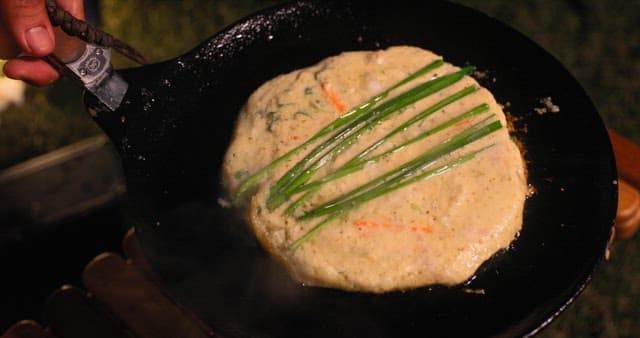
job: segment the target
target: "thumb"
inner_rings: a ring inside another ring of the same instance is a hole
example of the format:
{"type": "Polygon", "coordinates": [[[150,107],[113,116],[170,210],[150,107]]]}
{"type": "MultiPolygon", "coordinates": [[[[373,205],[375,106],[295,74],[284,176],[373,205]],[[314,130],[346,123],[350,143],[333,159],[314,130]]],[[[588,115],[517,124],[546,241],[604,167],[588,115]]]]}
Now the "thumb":
{"type": "Polygon", "coordinates": [[[21,50],[26,54],[38,57],[47,55],[53,52],[55,43],[54,33],[49,20],[45,5],[45,0],[0,0],[0,13],[2,16],[1,20],[21,50]]]}

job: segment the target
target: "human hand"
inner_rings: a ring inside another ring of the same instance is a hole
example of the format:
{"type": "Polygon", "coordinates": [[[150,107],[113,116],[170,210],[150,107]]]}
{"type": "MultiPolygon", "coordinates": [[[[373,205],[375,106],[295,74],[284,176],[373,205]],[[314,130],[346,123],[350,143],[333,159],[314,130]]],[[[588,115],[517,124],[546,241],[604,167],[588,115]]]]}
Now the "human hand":
{"type": "MultiPolygon", "coordinates": [[[[66,56],[74,54],[81,47],[82,43],[79,39],[68,36],[58,28],[53,28],[49,20],[44,0],[0,0],[0,59],[9,59],[4,68],[5,75],[11,78],[23,80],[32,84],[41,86],[50,84],[59,78],[59,73],[41,58],[52,53],[64,60],[66,56]]],[[[55,0],[59,7],[64,9],[77,18],[84,19],[84,9],[82,0],[55,0]]]]}

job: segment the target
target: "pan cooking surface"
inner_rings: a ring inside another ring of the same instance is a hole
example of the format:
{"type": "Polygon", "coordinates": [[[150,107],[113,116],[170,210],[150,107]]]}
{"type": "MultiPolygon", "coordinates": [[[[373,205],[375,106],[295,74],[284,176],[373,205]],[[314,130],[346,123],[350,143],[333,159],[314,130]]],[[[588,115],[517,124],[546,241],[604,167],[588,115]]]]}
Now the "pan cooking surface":
{"type": "Polygon", "coordinates": [[[617,191],[615,165],[604,126],[588,97],[569,73],[546,52],[515,31],[482,14],[460,6],[437,1],[407,4],[395,3],[392,8],[376,1],[301,1],[256,14],[220,33],[185,55],[167,62],[123,72],[132,86],[120,111],[115,115],[101,114],[98,119],[120,150],[128,184],[132,220],[150,262],[170,296],[195,313],[222,336],[272,337],[405,336],[430,334],[519,336],[536,333],[582,290],[605,250],[615,215],[617,191]],[[231,210],[220,207],[216,200],[221,196],[220,167],[237,112],[253,90],[273,76],[312,64],[342,51],[376,49],[400,44],[415,45],[443,55],[446,61],[459,65],[472,64],[487,75],[481,80],[514,117],[515,135],[525,148],[531,186],[537,191],[526,203],[523,230],[510,249],[487,261],[468,284],[450,288],[437,286],[380,295],[353,293],[304,286],[293,282],[281,268],[261,250],[247,227],[231,210]],[[543,98],[550,98],[561,111],[539,114],[543,98]]]}

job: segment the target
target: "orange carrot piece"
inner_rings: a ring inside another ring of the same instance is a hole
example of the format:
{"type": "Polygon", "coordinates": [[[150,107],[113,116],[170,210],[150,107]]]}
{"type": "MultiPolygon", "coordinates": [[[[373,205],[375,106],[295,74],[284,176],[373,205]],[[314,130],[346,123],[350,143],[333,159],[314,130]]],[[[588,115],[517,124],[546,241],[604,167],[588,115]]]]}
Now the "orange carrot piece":
{"type": "Polygon", "coordinates": [[[434,231],[433,230],[431,227],[427,226],[424,226],[419,229],[419,230],[424,233],[426,234],[430,234],[434,231]]]}
{"type": "Polygon", "coordinates": [[[397,231],[408,230],[414,232],[420,232],[426,234],[431,234],[433,231],[432,227],[426,225],[422,226],[412,225],[392,224],[386,223],[380,223],[362,219],[358,219],[353,224],[360,230],[364,230],[362,229],[366,227],[373,228],[383,228],[388,230],[392,228],[397,231]]]}
{"type": "Polygon", "coordinates": [[[321,88],[324,94],[327,99],[340,113],[344,113],[347,109],[346,106],[333,90],[324,82],[321,82],[321,88]]]}

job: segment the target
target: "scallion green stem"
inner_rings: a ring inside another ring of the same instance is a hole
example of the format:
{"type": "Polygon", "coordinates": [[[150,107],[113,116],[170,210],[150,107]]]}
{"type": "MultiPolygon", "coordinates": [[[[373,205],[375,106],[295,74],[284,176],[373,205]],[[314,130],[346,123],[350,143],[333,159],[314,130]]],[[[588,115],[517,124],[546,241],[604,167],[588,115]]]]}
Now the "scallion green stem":
{"type": "Polygon", "coordinates": [[[444,173],[474,158],[480,152],[489,147],[486,147],[457,158],[445,164],[423,172],[413,177],[389,186],[382,186],[356,197],[351,200],[345,201],[344,207],[334,212],[325,219],[316,225],[303,235],[290,244],[288,248],[293,251],[300,247],[304,242],[312,237],[334,220],[340,216],[364,203],[381,196],[397,190],[418,181],[428,179],[444,173]]]}
{"type": "Polygon", "coordinates": [[[323,228],[341,215],[342,214],[338,212],[328,217],[323,221],[316,225],[302,236],[291,243],[288,247],[289,250],[294,251],[307,240],[317,234],[323,228]]]}
{"type": "Polygon", "coordinates": [[[347,163],[334,172],[320,179],[298,187],[292,194],[296,194],[314,188],[318,187],[326,183],[343,177],[358,171],[366,166],[377,162],[381,159],[427,137],[433,135],[450,127],[464,120],[488,111],[489,107],[485,102],[475,107],[428,130],[378,155],[357,161],[351,164],[347,163]]]}
{"type": "Polygon", "coordinates": [[[405,130],[414,124],[422,120],[450,104],[476,91],[478,87],[474,86],[469,86],[449,96],[433,105],[406,121],[362,151],[352,159],[346,163],[346,165],[353,164],[360,161],[370,153],[382,145],[387,141],[397,134],[405,130]]]}
{"type": "MultiPolygon", "coordinates": [[[[376,186],[398,175],[400,175],[423,163],[432,163],[440,157],[450,152],[448,148],[452,146],[457,146],[454,150],[465,145],[464,138],[478,131],[492,116],[489,116],[450,138],[446,141],[431,148],[426,151],[420,156],[402,165],[395,169],[372,180],[352,190],[347,193],[324,204],[318,208],[338,203],[354,195],[376,186]]],[[[368,162],[364,162],[357,166],[361,168],[365,166],[368,162]]]]}
{"type": "Polygon", "coordinates": [[[286,211],[286,215],[292,215],[295,211],[302,203],[301,199],[307,200],[311,197],[313,193],[317,192],[321,186],[328,182],[338,179],[360,170],[366,166],[377,162],[381,159],[427,137],[435,134],[462,121],[487,111],[489,108],[488,104],[484,103],[472,108],[472,109],[446,121],[386,151],[385,152],[369,158],[365,158],[358,156],[348,162],[332,173],[315,181],[299,186],[294,190],[287,194],[287,198],[299,193],[311,189],[315,192],[308,192],[289,206],[286,211]]]}
{"type": "Polygon", "coordinates": [[[245,193],[252,188],[268,174],[272,170],[279,165],[285,162],[290,158],[317,141],[324,136],[352,121],[368,111],[372,107],[377,103],[387,97],[391,91],[443,65],[444,61],[440,59],[432,62],[426,65],[377,95],[371,98],[365,103],[347,112],[323,128],[302,144],[292,149],[242,182],[233,195],[233,203],[237,205],[245,193]]]}
{"type": "Polygon", "coordinates": [[[267,202],[267,207],[273,210],[285,202],[288,194],[299,186],[307,182],[314,173],[320,168],[331,161],[360,137],[365,132],[375,127],[377,123],[387,118],[393,113],[460,80],[475,68],[468,66],[456,72],[423,83],[383,103],[379,106],[365,113],[355,120],[336,135],[320,145],[299,162],[277,181],[273,188],[267,202]],[[314,160],[319,154],[335,142],[340,142],[312,164],[309,168],[305,170],[306,165],[314,160]]]}
{"type": "Polygon", "coordinates": [[[499,129],[502,127],[500,121],[495,121],[487,125],[483,126],[474,125],[450,139],[431,148],[421,155],[414,159],[405,163],[394,169],[348,192],[329,202],[323,204],[307,212],[297,219],[304,220],[311,218],[333,213],[343,208],[354,198],[371,190],[377,189],[387,186],[395,179],[399,177],[405,177],[423,169],[434,163],[439,158],[465,146],[466,145],[499,129]]]}
{"type": "Polygon", "coordinates": [[[295,201],[290,204],[285,211],[285,214],[290,216],[291,215],[305,202],[309,199],[320,189],[320,185],[318,185],[309,189],[308,190],[308,191],[295,201]]]}

